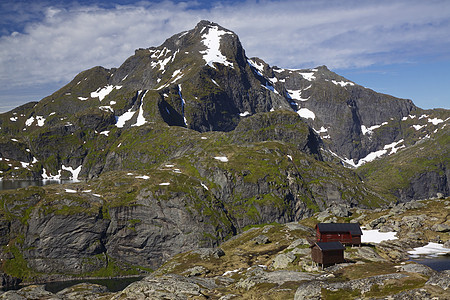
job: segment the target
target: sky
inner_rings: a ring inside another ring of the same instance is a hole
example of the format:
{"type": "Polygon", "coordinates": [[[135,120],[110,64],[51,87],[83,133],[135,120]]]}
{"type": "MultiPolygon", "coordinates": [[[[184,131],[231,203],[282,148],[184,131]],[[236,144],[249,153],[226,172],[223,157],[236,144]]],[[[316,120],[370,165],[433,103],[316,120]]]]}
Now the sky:
{"type": "Polygon", "coordinates": [[[31,101],[38,101],[54,92],[72,80],[79,72],[99,65],[107,68],[118,67],[139,48],[158,46],[175,33],[191,29],[202,19],[213,21],[234,32],[238,35],[248,57],[259,57],[270,65],[285,68],[312,68],[323,65],[352,81],[379,92],[413,100],[416,105],[424,109],[439,108],[450,109],[450,0],[379,0],[375,1],[355,0],[330,1],[326,0],[263,0],[233,1],[175,0],[153,1],[113,0],[44,1],[36,0],[0,0],[0,112],[4,112],[31,101]]]}

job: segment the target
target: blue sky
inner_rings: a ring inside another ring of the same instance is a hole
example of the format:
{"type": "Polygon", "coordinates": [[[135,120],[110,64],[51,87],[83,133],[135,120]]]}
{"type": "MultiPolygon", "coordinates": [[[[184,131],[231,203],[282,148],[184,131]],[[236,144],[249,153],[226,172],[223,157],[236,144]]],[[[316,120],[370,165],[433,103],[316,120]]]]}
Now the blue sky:
{"type": "Polygon", "coordinates": [[[216,22],[238,34],[248,57],[257,56],[273,66],[288,68],[311,68],[321,65],[326,65],[335,72],[357,83],[380,92],[403,98],[412,99],[416,105],[422,108],[450,108],[450,0],[421,0],[335,1],[315,0],[183,1],[82,0],[74,1],[25,1],[0,0],[0,112],[4,112],[30,101],[37,101],[57,90],[70,81],[79,72],[97,65],[101,65],[108,68],[120,66],[125,59],[134,54],[134,49],[160,45],[167,38],[176,33],[193,28],[199,20],[205,19],[216,22]]]}

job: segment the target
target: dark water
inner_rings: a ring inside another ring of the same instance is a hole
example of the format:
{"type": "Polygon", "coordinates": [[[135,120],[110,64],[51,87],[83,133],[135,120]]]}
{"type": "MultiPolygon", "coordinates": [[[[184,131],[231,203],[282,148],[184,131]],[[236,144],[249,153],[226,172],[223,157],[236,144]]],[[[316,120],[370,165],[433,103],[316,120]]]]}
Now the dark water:
{"type": "Polygon", "coordinates": [[[48,180],[0,180],[0,191],[2,190],[6,190],[22,188],[32,186],[42,186],[50,184],[61,184],[75,182],[72,180],[56,180],[50,179],[48,180]]]}
{"type": "Polygon", "coordinates": [[[433,269],[437,271],[450,270],[450,256],[439,256],[435,257],[431,257],[417,258],[411,259],[412,261],[428,266],[433,269]]]}
{"type": "Polygon", "coordinates": [[[102,285],[106,287],[111,292],[117,292],[122,290],[132,283],[140,280],[144,277],[140,276],[138,277],[116,278],[112,279],[108,279],[76,280],[56,282],[50,282],[45,284],[45,289],[50,292],[55,293],[55,294],[60,291],[71,286],[81,283],[90,283],[102,285]]]}

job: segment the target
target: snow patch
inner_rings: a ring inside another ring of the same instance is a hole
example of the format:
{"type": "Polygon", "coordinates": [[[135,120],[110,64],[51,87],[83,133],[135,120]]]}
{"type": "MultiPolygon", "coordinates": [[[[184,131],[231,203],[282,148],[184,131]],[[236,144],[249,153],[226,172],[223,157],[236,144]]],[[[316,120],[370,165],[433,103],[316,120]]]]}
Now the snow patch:
{"type": "Polygon", "coordinates": [[[99,109],[105,111],[109,111],[114,112],[113,108],[110,106],[99,106],[99,109]]]}
{"type": "MultiPolygon", "coordinates": [[[[298,72],[298,74],[299,74],[305,79],[309,81],[311,81],[317,78],[313,75],[316,73],[310,73],[298,72]]],[[[317,69],[312,69],[312,71],[315,70],[317,69]]]]}
{"type": "Polygon", "coordinates": [[[322,126],[319,130],[317,130],[313,128],[313,129],[317,134],[324,133],[328,132],[328,129],[322,126]]]}
{"type": "Polygon", "coordinates": [[[428,122],[429,122],[433,124],[433,125],[437,125],[444,122],[442,119],[435,118],[431,119],[429,117],[428,122]]]}
{"type": "Polygon", "coordinates": [[[109,136],[110,131],[103,131],[98,134],[102,135],[109,136]]]}
{"type": "Polygon", "coordinates": [[[146,90],[141,98],[141,103],[139,109],[138,116],[135,124],[131,125],[132,127],[137,126],[141,126],[147,123],[144,116],[143,115],[144,111],[143,109],[144,99],[148,90],[146,90]]]}
{"type": "Polygon", "coordinates": [[[135,112],[132,112],[130,107],[130,109],[129,110],[120,116],[118,117],[116,117],[116,127],[121,128],[123,128],[126,122],[128,121],[134,116],[135,112]]]}
{"type": "Polygon", "coordinates": [[[303,118],[310,119],[314,120],[315,118],[315,113],[310,110],[306,108],[300,108],[297,112],[299,116],[303,118]]]}
{"type": "Polygon", "coordinates": [[[413,128],[417,131],[421,129],[427,125],[412,125],[413,128]]]}
{"type": "Polygon", "coordinates": [[[17,121],[18,117],[12,117],[11,116],[10,121],[15,122],[17,121]]]}
{"type": "Polygon", "coordinates": [[[88,97],[79,97],[77,98],[81,101],[85,101],[88,100],[88,97]]]}
{"type": "Polygon", "coordinates": [[[334,83],[336,85],[341,85],[339,86],[344,87],[348,85],[350,86],[354,86],[355,84],[353,82],[345,81],[338,81],[340,82],[333,80],[332,79],[332,83],[334,83]]]}
{"type": "Polygon", "coordinates": [[[220,42],[221,36],[232,33],[225,31],[221,30],[216,26],[210,26],[208,32],[202,35],[203,40],[202,41],[207,48],[206,50],[200,52],[203,56],[204,61],[205,59],[206,64],[215,69],[214,63],[220,63],[233,68],[233,63],[229,62],[225,56],[221,53],[220,48],[220,42]]]}
{"type": "Polygon", "coordinates": [[[301,94],[303,90],[290,90],[286,89],[288,98],[295,100],[301,101],[305,101],[309,100],[309,96],[308,98],[303,98],[302,99],[301,94]]]}
{"type": "Polygon", "coordinates": [[[396,232],[379,232],[379,230],[362,230],[363,235],[361,237],[361,242],[364,243],[380,243],[381,241],[388,240],[393,240],[397,239],[396,234],[396,232]]]}
{"type": "Polygon", "coordinates": [[[263,73],[262,75],[264,69],[264,65],[262,64],[263,63],[259,64],[256,62],[249,59],[247,61],[248,63],[255,71],[259,76],[263,77],[263,73]]]}
{"type": "Polygon", "coordinates": [[[77,193],[77,191],[72,189],[65,189],[65,192],[70,193],[77,193]]]}
{"type": "Polygon", "coordinates": [[[158,185],[162,186],[166,186],[170,185],[170,182],[164,182],[166,183],[161,183],[158,185]]]}
{"type": "Polygon", "coordinates": [[[181,85],[178,85],[179,89],[179,95],[181,99],[182,108],[182,112],[184,123],[187,127],[188,123],[187,125],[187,120],[185,116],[184,110],[186,102],[185,101],[183,97],[182,96],[181,90],[182,91],[181,85]]]}
{"type": "Polygon", "coordinates": [[[51,173],[47,174],[47,172],[45,168],[43,168],[43,171],[42,175],[41,175],[44,180],[60,180],[61,172],[61,170],[59,170],[57,175],[51,175],[51,173]]]}
{"type": "Polygon", "coordinates": [[[390,144],[385,145],[384,148],[386,150],[391,149],[391,153],[390,151],[389,155],[396,153],[399,149],[404,148],[405,148],[405,144],[399,147],[396,146],[404,142],[404,141],[402,138],[400,141],[394,142],[390,144]]]}
{"type": "Polygon", "coordinates": [[[374,125],[370,127],[366,127],[365,125],[361,125],[361,131],[363,134],[364,135],[369,134],[370,136],[373,132],[373,130],[380,128],[380,127],[388,124],[388,122],[384,122],[380,125],[374,125]]]}
{"type": "Polygon", "coordinates": [[[243,112],[245,113],[239,113],[240,116],[243,117],[250,115],[251,115],[251,113],[247,111],[243,112]]]}
{"type": "Polygon", "coordinates": [[[407,252],[410,254],[412,258],[416,258],[422,255],[432,256],[443,255],[450,253],[450,248],[444,248],[442,244],[434,243],[430,242],[430,243],[422,247],[415,248],[412,250],[407,252]]]}
{"type": "Polygon", "coordinates": [[[222,162],[228,162],[228,158],[224,156],[218,156],[216,157],[213,158],[222,162]]]}
{"type": "MultiPolygon", "coordinates": [[[[71,167],[67,167],[63,165],[62,166],[62,170],[64,170],[68,171],[72,173],[72,175],[71,179],[74,181],[78,181],[78,177],[82,167],[82,165],[81,165],[75,169],[74,169],[71,167]]],[[[60,170],[59,172],[61,172],[60,170]]]]}
{"type": "Polygon", "coordinates": [[[90,93],[90,97],[93,98],[94,98],[98,97],[101,102],[109,93],[110,93],[115,89],[119,89],[123,87],[121,86],[106,85],[106,86],[98,88],[96,91],[90,93]]]}
{"type": "Polygon", "coordinates": [[[150,177],[146,175],[142,175],[144,176],[137,176],[134,178],[138,179],[142,179],[146,180],[150,179],[150,177]]]}
{"type": "Polygon", "coordinates": [[[207,186],[203,183],[201,183],[201,186],[207,190],[209,190],[207,186]]]}

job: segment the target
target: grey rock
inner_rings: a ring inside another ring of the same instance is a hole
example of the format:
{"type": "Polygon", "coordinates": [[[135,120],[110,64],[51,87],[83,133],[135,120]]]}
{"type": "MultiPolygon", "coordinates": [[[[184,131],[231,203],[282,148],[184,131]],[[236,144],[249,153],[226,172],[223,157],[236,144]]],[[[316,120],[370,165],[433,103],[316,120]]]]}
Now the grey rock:
{"type": "Polygon", "coordinates": [[[386,221],[386,216],[382,216],[376,219],[371,221],[369,224],[371,227],[372,228],[377,228],[377,226],[381,225],[379,224],[384,224],[386,221]]]}
{"type": "Polygon", "coordinates": [[[292,231],[295,230],[299,230],[304,231],[310,233],[314,233],[314,229],[313,229],[310,227],[300,224],[297,222],[289,222],[291,223],[287,223],[284,225],[288,228],[287,229],[292,231]]]}
{"type": "Polygon", "coordinates": [[[287,248],[288,249],[293,249],[299,246],[306,245],[310,245],[307,239],[305,238],[300,238],[296,240],[291,243],[287,248]]]}
{"type": "Polygon", "coordinates": [[[268,237],[264,235],[259,235],[253,239],[254,242],[259,245],[270,243],[270,241],[268,237]]]}
{"type": "Polygon", "coordinates": [[[448,224],[443,223],[441,224],[435,224],[430,228],[434,231],[439,232],[449,232],[450,230],[450,225],[448,224]]]}
{"type": "Polygon", "coordinates": [[[18,290],[14,291],[8,291],[0,295],[0,299],[10,299],[14,300],[31,299],[62,299],[52,293],[45,290],[44,285],[29,285],[31,286],[24,287],[18,290]]]}
{"type": "Polygon", "coordinates": [[[189,297],[202,296],[201,287],[187,278],[182,276],[170,275],[167,276],[157,277],[148,276],[140,281],[132,283],[122,291],[114,295],[111,299],[164,299],[177,300],[186,299],[189,297]]]}
{"type": "Polygon", "coordinates": [[[443,245],[444,248],[450,248],[450,240],[446,241],[443,245]]]}
{"type": "Polygon", "coordinates": [[[263,227],[262,233],[264,234],[268,233],[270,229],[274,227],[273,225],[267,225],[263,227]]]}
{"type": "Polygon", "coordinates": [[[431,285],[438,286],[444,290],[448,290],[450,286],[450,270],[444,270],[446,271],[436,272],[429,278],[429,279],[426,283],[427,285],[431,285]]]}
{"type": "Polygon", "coordinates": [[[102,296],[106,296],[111,294],[106,287],[101,285],[88,283],[80,283],[62,290],[56,294],[59,297],[66,300],[70,300],[83,299],[88,300],[93,299],[97,299],[102,296]]]}
{"type": "Polygon", "coordinates": [[[378,255],[374,249],[370,247],[358,247],[357,250],[357,254],[360,258],[371,261],[384,261],[386,260],[379,255],[378,255]]]}
{"type": "Polygon", "coordinates": [[[183,272],[183,274],[189,277],[194,276],[198,276],[208,274],[210,271],[204,267],[202,266],[195,266],[191,268],[190,268],[183,272]]]}
{"type": "Polygon", "coordinates": [[[414,289],[401,292],[395,295],[389,296],[389,299],[398,300],[437,300],[441,298],[435,297],[431,297],[432,295],[425,289],[421,288],[419,289],[414,289]]]}
{"type": "Polygon", "coordinates": [[[287,268],[291,262],[292,263],[296,258],[296,255],[291,252],[287,252],[289,253],[283,253],[276,256],[273,261],[273,267],[276,269],[280,269],[287,268]]]}
{"type": "Polygon", "coordinates": [[[417,209],[425,207],[425,204],[421,202],[413,200],[413,201],[408,202],[404,204],[404,207],[407,209],[417,209]]]}
{"type": "Polygon", "coordinates": [[[218,258],[219,258],[225,255],[225,252],[220,248],[198,248],[200,249],[193,250],[192,253],[199,254],[201,259],[218,258]]]}
{"type": "Polygon", "coordinates": [[[296,294],[295,292],[294,300],[301,300],[305,299],[318,300],[322,299],[321,294],[324,283],[320,281],[309,281],[311,282],[307,282],[301,283],[297,289],[296,294]]]}
{"type": "Polygon", "coordinates": [[[406,216],[402,217],[401,221],[403,225],[404,225],[410,228],[420,228],[427,217],[428,216],[421,214],[423,215],[418,215],[406,216]]]}
{"type": "Polygon", "coordinates": [[[307,248],[294,248],[291,252],[296,255],[302,255],[300,256],[310,255],[311,253],[311,249],[307,248]]]}
{"type": "Polygon", "coordinates": [[[394,228],[392,226],[388,225],[381,225],[383,226],[379,226],[379,232],[390,232],[394,231],[394,228]]]}
{"type": "Polygon", "coordinates": [[[415,263],[407,263],[409,264],[400,265],[399,268],[402,271],[422,274],[428,276],[434,275],[437,272],[435,271],[429,267],[421,264],[415,263]]]}
{"type": "Polygon", "coordinates": [[[286,282],[294,281],[295,282],[308,281],[317,278],[317,275],[309,273],[304,272],[286,271],[282,270],[270,272],[267,272],[258,267],[245,274],[248,276],[236,283],[236,287],[242,288],[248,290],[258,284],[263,283],[274,283],[280,285],[286,282]]]}
{"type": "Polygon", "coordinates": [[[331,213],[327,211],[323,211],[319,213],[315,216],[318,221],[321,222],[325,222],[323,221],[331,216],[331,213]]]}
{"type": "Polygon", "coordinates": [[[347,217],[351,215],[352,214],[348,209],[346,206],[342,205],[337,205],[339,206],[333,206],[328,209],[332,215],[339,217],[347,217]]]}

